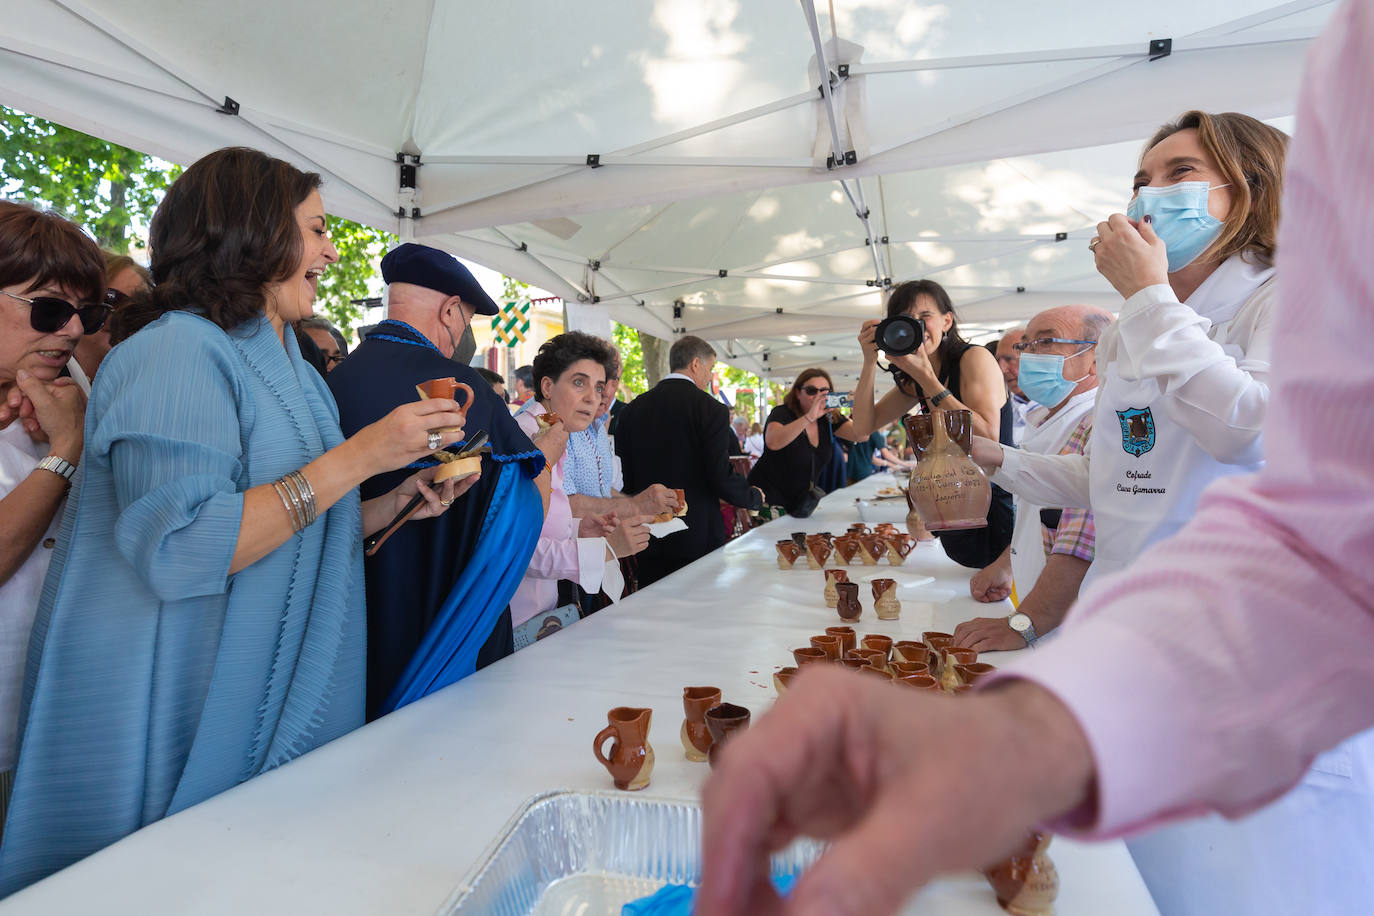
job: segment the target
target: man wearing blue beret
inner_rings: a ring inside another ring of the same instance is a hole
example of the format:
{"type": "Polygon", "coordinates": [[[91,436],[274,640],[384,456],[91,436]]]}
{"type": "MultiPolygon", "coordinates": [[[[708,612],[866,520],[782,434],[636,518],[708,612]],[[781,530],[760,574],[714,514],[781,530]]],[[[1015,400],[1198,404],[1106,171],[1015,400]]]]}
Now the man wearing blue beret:
{"type": "MultiPolygon", "coordinates": [[[[473,389],[464,431],[471,437],[484,430],[489,436],[490,455],[483,455],[480,480],[443,516],[403,525],[365,563],[368,617],[367,712],[369,720],[437,690],[510,653],[513,649],[509,601],[527,567],[542,525],[543,509],[535,479],[544,468],[545,459],[511,417],[506,406],[476,371],[451,359],[475,314],[495,315],[499,309],[464,265],[449,253],[408,242],[387,253],[380,264],[387,287],[387,316],[328,378],[345,436],[376,420],[401,403],[417,399],[416,384],[449,376],[473,389]]],[[[363,498],[389,490],[409,469],[371,478],[362,485],[363,498]]]]}

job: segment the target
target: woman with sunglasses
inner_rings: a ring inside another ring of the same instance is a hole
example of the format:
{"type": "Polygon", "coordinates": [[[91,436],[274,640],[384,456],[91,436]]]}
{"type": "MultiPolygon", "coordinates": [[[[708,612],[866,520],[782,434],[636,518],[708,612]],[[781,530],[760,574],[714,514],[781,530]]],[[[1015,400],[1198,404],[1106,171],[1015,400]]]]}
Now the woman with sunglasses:
{"type": "Polygon", "coordinates": [[[52,556],[71,471],[80,463],[86,399],[76,384],[58,375],[89,324],[104,320],[104,305],[72,305],[93,302],[100,294],[102,273],[99,249],[78,227],[55,214],[10,202],[0,202],[0,826],[6,812],[16,759],[17,729],[27,646],[42,584],[52,556]]]}
{"type": "Polygon", "coordinates": [[[425,497],[415,518],[437,516],[459,491],[450,481],[432,491],[415,474],[389,493],[362,503],[357,484],[377,474],[407,465],[461,439],[464,417],[450,399],[406,403],[344,441],[333,399],[319,374],[302,360],[289,323],[311,315],[319,277],[338,257],[327,234],[318,176],[249,149],[224,149],[195,162],[170,188],[150,224],[152,286],[121,310],[87,410],[83,468],[41,596],[29,648],[18,763],[0,860],[0,894],[12,892],[164,816],[182,810],[362,725],[364,713],[364,604],[361,539],[386,526],[417,491],[425,497]]]}
{"type": "Polygon", "coordinates": [[[771,410],[764,427],[764,451],[749,474],[749,483],[761,489],[768,504],[783,506],[790,515],[807,518],[814,510],[820,495],[815,490],[823,472],[833,456],[833,441],[836,436],[850,442],[862,440],[851,420],[827,409],[827,397],[833,393],[833,384],[827,371],[812,367],[799,374],[781,405],[771,410]]]}
{"type": "MultiPolygon", "coordinates": [[[[134,295],[148,287],[151,281],[148,270],[127,255],[118,255],[105,250],[105,286],[102,301],[110,307],[112,314],[129,303],[134,295]]],[[[89,394],[91,384],[101,363],[111,348],[109,328],[112,321],[108,319],[105,326],[94,332],[83,335],[77,344],[74,359],[68,362],[68,369],[73,379],[89,394]]]]}

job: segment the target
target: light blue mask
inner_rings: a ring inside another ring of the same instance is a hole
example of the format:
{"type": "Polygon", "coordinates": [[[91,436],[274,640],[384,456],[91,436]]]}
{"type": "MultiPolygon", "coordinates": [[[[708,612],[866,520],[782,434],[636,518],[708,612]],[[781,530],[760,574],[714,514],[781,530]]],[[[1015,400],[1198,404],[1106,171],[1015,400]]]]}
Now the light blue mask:
{"type": "Polygon", "coordinates": [[[1023,353],[1019,359],[1018,385],[1025,396],[1044,406],[1052,408],[1063,402],[1083,379],[1071,380],[1064,379],[1063,370],[1066,359],[1064,355],[1023,353]]]}
{"type": "Polygon", "coordinates": [[[1210,191],[1230,186],[1222,185],[1212,189],[1206,181],[1186,181],[1163,187],[1141,187],[1127,209],[1127,217],[1138,222],[1146,215],[1151,216],[1151,224],[1156,234],[1166,244],[1169,273],[1176,272],[1194,261],[1219,236],[1223,223],[1208,213],[1208,200],[1210,191]]]}

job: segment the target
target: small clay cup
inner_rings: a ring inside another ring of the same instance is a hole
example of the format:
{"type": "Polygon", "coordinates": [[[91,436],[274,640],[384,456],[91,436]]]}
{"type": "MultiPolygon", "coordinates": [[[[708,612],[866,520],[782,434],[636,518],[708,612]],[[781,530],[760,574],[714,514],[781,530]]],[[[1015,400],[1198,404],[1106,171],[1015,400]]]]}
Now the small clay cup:
{"type": "Polygon", "coordinates": [[[971,686],[994,671],[995,667],[986,663],[977,662],[969,664],[962,664],[956,667],[961,682],[965,685],[971,686]]]}
{"type": "Polygon", "coordinates": [[[847,669],[856,670],[863,668],[871,667],[866,659],[860,656],[850,654],[840,660],[840,665],[847,669]]]}
{"type": "Polygon", "coordinates": [[[712,739],[712,744],[708,754],[708,760],[712,766],[718,751],[732,735],[748,727],[750,722],[750,711],[744,707],[728,703],[724,703],[706,712],[705,717],[708,730],[712,739]]]}
{"type": "Polygon", "coordinates": [[[880,649],[870,648],[858,648],[852,651],[852,655],[864,658],[870,666],[880,669],[886,669],[886,653],[880,649]]]}
{"type": "Polygon", "coordinates": [[[863,648],[876,649],[882,651],[884,664],[885,666],[890,658],[893,641],[891,637],[879,634],[868,634],[861,639],[860,644],[863,648]]]}
{"type": "Polygon", "coordinates": [[[797,648],[792,651],[798,668],[811,664],[825,663],[829,660],[827,654],[821,649],[809,646],[802,648],[797,648]]]}
{"type": "Polygon", "coordinates": [[[793,532],[790,536],[791,539],[800,549],[805,550],[807,536],[805,532],[793,532]]]}
{"type": "Polygon", "coordinates": [[[889,662],[889,667],[894,673],[898,677],[922,674],[929,674],[929,666],[924,663],[920,663],[894,660],[889,662]]]}
{"type": "Polygon", "coordinates": [[[847,621],[856,621],[861,617],[862,611],[858,596],[858,584],[851,582],[837,582],[836,587],[838,599],[836,609],[840,617],[847,621]]]}
{"type": "Polygon", "coordinates": [[[844,626],[833,626],[825,628],[825,633],[828,635],[838,636],[841,641],[841,658],[851,650],[856,647],[856,633],[852,627],[844,626]]]}
{"type": "Polygon", "coordinates": [[[823,635],[811,637],[810,642],[812,647],[820,649],[824,652],[828,660],[833,663],[839,661],[841,654],[841,639],[837,636],[823,635]]]}
{"type": "Polygon", "coordinates": [[[789,666],[779,669],[773,676],[773,684],[778,695],[781,696],[790,686],[792,680],[800,670],[797,667],[789,666]]]}
{"type": "Polygon", "coordinates": [[[912,641],[900,641],[894,644],[894,655],[908,662],[930,665],[930,651],[924,644],[912,641]]]}
{"type": "Polygon", "coordinates": [[[807,538],[806,545],[806,555],[809,568],[818,569],[823,568],[833,549],[830,542],[824,538],[817,536],[807,538]]]}
{"type": "Polygon", "coordinates": [[[859,669],[860,673],[879,677],[888,682],[892,682],[893,678],[892,673],[884,668],[880,668],[870,666],[859,669]]]}
{"type": "Polygon", "coordinates": [[[779,567],[783,569],[791,569],[802,553],[803,548],[799,547],[791,540],[781,540],[776,543],[779,567]]]}
{"type": "Polygon", "coordinates": [[[976,663],[978,656],[977,651],[967,647],[949,646],[942,650],[942,667],[965,665],[976,663]]]}
{"type": "MultiPolygon", "coordinates": [[[[465,396],[463,400],[458,406],[458,412],[465,416],[468,409],[474,404],[474,393],[471,387],[464,383],[458,382],[452,377],[427,380],[415,386],[422,399],[445,398],[457,401],[457,392],[462,391],[465,396]]],[[[444,427],[434,430],[438,432],[458,432],[463,427],[444,427]]]]}
{"type": "Polygon", "coordinates": [[[895,683],[909,687],[936,692],[940,692],[941,688],[939,682],[933,677],[923,674],[902,676],[895,679],[895,683]]]}
{"type": "Polygon", "coordinates": [[[858,535],[845,535],[835,539],[834,544],[837,564],[850,565],[860,553],[862,548],[858,535]]]}
{"type": "Polygon", "coordinates": [[[838,593],[835,587],[836,583],[848,581],[846,571],[838,568],[824,569],[825,583],[823,594],[827,607],[836,608],[838,601],[838,593]]]}
{"type": "Polygon", "coordinates": [[[877,534],[860,535],[859,539],[862,549],[860,555],[861,560],[864,565],[876,565],[879,559],[886,554],[886,544],[882,536],[877,534]]]}
{"type": "Polygon", "coordinates": [[[680,732],[680,737],[687,759],[694,762],[705,762],[711,742],[711,737],[706,727],[704,718],[706,711],[721,704],[721,690],[716,687],[687,687],[683,689],[684,720],[680,732]]]}

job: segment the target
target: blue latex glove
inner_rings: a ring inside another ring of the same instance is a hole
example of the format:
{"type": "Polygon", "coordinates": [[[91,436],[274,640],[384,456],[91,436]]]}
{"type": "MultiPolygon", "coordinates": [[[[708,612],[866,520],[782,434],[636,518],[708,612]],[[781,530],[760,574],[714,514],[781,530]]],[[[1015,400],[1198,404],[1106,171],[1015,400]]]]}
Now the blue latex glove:
{"type": "MultiPolygon", "coordinates": [[[[622,916],[691,916],[695,893],[695,889],[684,885],[668,884],[654,894],[622,906],[622,916]]],[[[790,892],[796,880],[795,874],[773,877],[773,885],[780,895],[785,896],[790,892]]]]}

